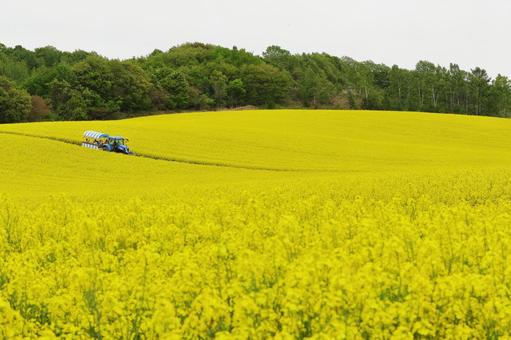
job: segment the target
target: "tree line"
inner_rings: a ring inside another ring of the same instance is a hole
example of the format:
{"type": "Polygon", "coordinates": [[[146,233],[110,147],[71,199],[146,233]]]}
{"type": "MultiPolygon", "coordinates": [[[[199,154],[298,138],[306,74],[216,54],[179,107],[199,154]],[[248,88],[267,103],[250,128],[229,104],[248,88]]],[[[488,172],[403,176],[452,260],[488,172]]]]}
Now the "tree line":
{"type": "Polygon", "coordinates": [[[340,58],[323,53],[293,54],[278,46],[271,46],[260,56],[235,47],[229,48],[199,43],[187,43],[164,51],[156,50],[144,57],[121,60],[108,59],[93,52],[82,51],[64,52],[50,46],[29,50],[20,46],[10,47],[0,44],[0,123],[24,121],[110,119],[159,111],[203,110],[249,106],[261,107],[363,109],[440,112],[511,117],[511,81],[500,74],[494,80],[479,66],[467,72],[454,63],[447,68],[425,61],[419,61],[414,70],[403,69],[395,65],[391,67],[369,61],[359,62],[347,57],[340,58]]]}

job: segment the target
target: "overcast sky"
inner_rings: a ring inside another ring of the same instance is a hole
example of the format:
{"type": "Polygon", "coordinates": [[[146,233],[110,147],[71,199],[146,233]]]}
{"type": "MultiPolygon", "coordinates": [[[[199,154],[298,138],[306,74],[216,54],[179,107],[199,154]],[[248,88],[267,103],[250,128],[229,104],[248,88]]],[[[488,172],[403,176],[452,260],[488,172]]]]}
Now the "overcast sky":
{"type": "Polygon", "coordinates": [[[19,44],[31,49],[47,45],[70,51],[77,49],[92,50],[108,57],[125,58],[149,54],[155,48],[166,50],[174,45],[194,41],[213,43],[228,47],[237,46],[260,55],[268,45],[277,44],[295,53],[308,52],[325,52],[339,56],[349,56],[358,60],[368,60],[412,68],[418,60],[427,60],[446,66],[455,61],[466,69],[481,66],[494,76],[498,73],[511,76],[511,0],[352,0],[184,0],[180,1],[148,0],[143,1],[121,0],[4,0],[0,7],[0,42],[10,46],[19,44]]]}

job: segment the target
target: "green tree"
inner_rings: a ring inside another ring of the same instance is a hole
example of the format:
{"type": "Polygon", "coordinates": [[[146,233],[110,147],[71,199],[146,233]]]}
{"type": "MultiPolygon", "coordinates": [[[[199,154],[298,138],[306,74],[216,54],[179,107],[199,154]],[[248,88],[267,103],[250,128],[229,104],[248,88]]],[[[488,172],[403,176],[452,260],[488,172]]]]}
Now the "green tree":
{"type": "Polygon", "coordinates": [[[80,92],[72,88],[70,84],[65,80],[54,79],[49,85],[50,91],[49,95],[51,107],[56,119],[61,120],[83,120],[88,119],[87,110],[87,103],[80,92]]]}
{"type": "MultiPolygon", "coordinates": [[[[165,68],[158,71],[156,76],[158,80],[158,84],[166,93],[166,108],[171,109],[183,109],[187,108],[191,105],[192,99],[190,95],[191,93],[191,88],[185,76],[182,72],[173,70],[168,68],[165,68]]],[[[196,97],[201,94],[196,93],[196,97]]]]}
{"type": "MultiPolygon", "coordinates": [[[[318,108],[340,108],[414,110],[509,116],[509,81],[502,75],[492,80],[483,69],[477,68],[468,72],[453,63],[447,68],[425,61],[419,61],[413,70],[387,66],[369,61],[359,62],[347,57],[340,58],[323,53],[292,54],[280,46],[269,46],[260,57],[237,47],[229,48],[199,43],[187,43],[165,51],[155,50],[150,55],[125,61],[111,60],[87,51],[63,52],[49,46],[30,51],[20,46],[10,47],[0,44],[0,74],[14,82],[17,89],[22,87],[36,98],[33,104],[39,108],[26,119],[39,119],[46,116],[45,103],[49,103],[55,117],[62,119],[105,119],[118,117],[118,112],[140,113],[152,110],[169,110],[202,109],[226,106],[255,105],[263,107],[288,106],[302,106],[318,108]]],[[[3,89],[4,106],[7,97],[3,89]]]]}
{"type": "Polygon", "coordinates": [[[34,71],[32,75],[25,81],[24,86],[30,94],[48,98],[50,93],[50,85],[54,79],[60,80],[64,80],[69,83],[76,83],[75,76],[72,69],[69,65],[65,64],[60,64],[52,68],[41,68],[34,71]]]}
{"type": "Polygon", "coordinates": [[[0,76],[0,123],[19,122],[25,120],[31,110],[31,96],[24,90],[16,87],[14,83],[5,77],[0,76]]]}
{"type": "Polygon", "coordinates": [[[60,61],[61,57],[63,53],[56,49],[55,47],[51,46],[45,46],[47,47],[37,48],[35,50],[35,57],[39,60],[39,64],[47,67],[51,67],[57,65],[60,61]]]}
{"type": "Polygon", "coordinates": [[[228,81],[227,77],[221,72],[217,70],[214,70],[211,75],[209,81],[211,85],[213,92],[213,97],[215,101],[216,106],[219,107],[224,106],[226,101],[228,81]]]}
{"type": "Polygon", "coordinates": [[[394,110],[404,110],[408,109],[407,91],[406,90],[408,87],[408,73],[406,70],[400,69],[397,65],[393,65],[389,72],[389,85],[386,92],[386,98],[387,108],[394,110]]]}
{"type": "Polygon", "coordinates": [[[298,81],[298,87],[299,95],[304,106],[317,108],[322,106],[331,104],[333,98],[335,93],[335,88],[321,73],[315,72],[311,69],[306,69],[302,74],[298,81]]]}
{"type": "Polygon", "coordinates": [[[474,68],[469,75],[469,83],[472,97],[474,101],[474,112],[477,116],[483,113],[486,113],[484,105],[485,103],[485,98],[488,93],[489,87],[490,78],[485,70],[478,67],[474,68]]]}
{"type": "Polygon", "coordinates": [[[241,79],[237,78],[229,82],[227,86],[228,105],[231,107],[235,107],[240,105],[244,102],[245,98],[246,91],[244,87],[243,81],[241,79]]]}
{"type": "Polygon", "coordinates": [[[493,82],[488,99],[489,105],[488,110],[488,114],[491,114],[503,117],[511,117],[511,81],[506,77],[499,74],[493,82]]]}
{"type": "Polygon", "coordinates": [[[2,75],[9,79],[14,81],[19,84],[29,77],[30,71],[25,61],[17,61],[9,59],[7,56],[0,54],[0,75],[2,75]]]}
{"type": "Polygon", "coordinates": [[[110,65],[111,72],[113,77],[112,82],[111,95],[107,98],[107,101],[119,103],[118,109],[124,112],[134,112],[144,110],[149,110],[151,107],[151,102],[150,93],[153,86],[149,77],[137,64],[127,62],[112,61],[110,65]]]}
{"type": "Polygon", "coordinates": [[[104,58],[93,56],[89,56],[85,60],[74,65],[72,67],[74,78],[74,82],[72,85],[76,88],[86,88],[97,93],[102,98],[106,101],[114,98],[112,90],[115,76],[114,78],[109,62],[104,58]]]}
{"type": "Polygon", "coordinates": [[[458,113],[464,112],[468,112],[468,93],[467,76],[467,72],[460,69],[459,65],[451,63],[449,67],[448,74],[448,93],[449,99],[448,99],[450,111],[458,113]]]}
{"type": "Polygon", "coordinates": [[[270,65],[264,64],[260,64],[258,65],[245,65],[242,69],[242,79],[245,86],[246,93],[246,97],[248,104],[256,105],[260,105],[271,108],[278,104],[284,104],[288,98],[292,81],[291,77],[288,73],[270,65]]]}
{"type": "Polygon", "coordinates": [[[264,59],[271,64],[280,68],[290,71],[292,62],[292,56],[290,52],[280,47],[280,46],[273,45],[268,47],[263,54],[264,59]]]}

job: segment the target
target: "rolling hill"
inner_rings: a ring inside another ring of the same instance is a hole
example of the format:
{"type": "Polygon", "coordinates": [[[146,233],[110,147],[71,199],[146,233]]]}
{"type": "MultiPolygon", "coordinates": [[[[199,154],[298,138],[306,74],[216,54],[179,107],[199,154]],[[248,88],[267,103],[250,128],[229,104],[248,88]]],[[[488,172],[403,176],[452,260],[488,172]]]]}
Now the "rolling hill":
{"type": "Polygon", "coordinates": [[[506,167],[511,165],[511,121],[494,118],[400,112],[358,111],[317,111],[280,110],[276,111],[234,111],[165,115],[114,121],[70,122],[53,122],[1,125],[0,132],[3,163],[1,178],[5,185],[22,191],[24,187],[38,188],[42,191],[57,189],[61,184],[62,192],[75,187],[79,190],[93,190],[94,184],[100,184],[102,191],[135,186],[143,182],[145,189],[156,187],[172,188],[180,184],[204,180],[211,175],[217,183],[243,178],[293,177],[306,175],[309,179],[319,174],[337,177],[347,173],[367,173],[425,171],[443,169],[447,171],[486,167],[506,167]],[[145,157],[128,157],[82,149],[57,139],[79,144],[83,131],[92,129],[129,137],[131,149],[137,154],[145,157]],[[147,157],[160,158],[159,162],[147,157]]]}
{"type": "Polygon", "coordinates": [[[261,110],[161,115],[115,121],[49,122],[0,125],[0,337],[141,338],[303,338],[313,336],[329,338],[496,338],[510,333],[511,239],[511,121],[496,118],[404,112],[365,111],[261,110]],[[91,129],[129,137],[134,157],[79,147],[82,132],[91,129]]]}

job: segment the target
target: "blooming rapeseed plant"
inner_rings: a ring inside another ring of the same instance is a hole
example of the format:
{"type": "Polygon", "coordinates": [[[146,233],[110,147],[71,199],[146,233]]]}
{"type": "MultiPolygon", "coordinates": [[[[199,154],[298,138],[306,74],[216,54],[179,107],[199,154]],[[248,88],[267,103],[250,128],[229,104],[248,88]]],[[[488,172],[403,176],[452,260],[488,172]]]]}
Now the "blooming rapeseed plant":
{"type": "Polygon", "coordinates": [[[297,111],[256,111],[163,116],[108,122],[44,123],[0,126],[0,338],[32,337],[177,338],[416,338],[494,338],[511,335],[511,180],[511,150],[507,136],[511,128],[506,120],[475,117],[381,112],[297,111]],[[175,162],[112,154],[80,148],[53,140],[30,137],[25,134],[78,140],[86,125],[131,137],[133,151],[182,160],[175,162]],[[217,165],[188,164],[197,160],[217,165]]]}

